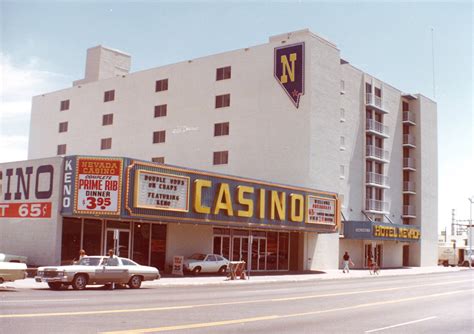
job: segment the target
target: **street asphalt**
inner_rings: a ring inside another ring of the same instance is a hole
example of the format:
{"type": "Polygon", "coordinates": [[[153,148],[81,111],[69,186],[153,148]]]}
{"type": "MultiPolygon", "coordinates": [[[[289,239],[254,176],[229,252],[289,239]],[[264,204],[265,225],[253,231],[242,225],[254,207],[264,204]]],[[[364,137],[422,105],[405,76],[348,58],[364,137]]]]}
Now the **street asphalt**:
{"type": "Polygon", "coordinates": [[[324,274],[253,276],[248,280],[229,281],[224,277],[215,276],[168,278],[146,283],[138,290],[126,289],[106,290],[101,287],[91,287],[83,291],[66,290],[58,291],[49,290],[44,284],[36,283],[30,279],[0,285],[0,332],[7,333],[187,333],[384,333],[474,333],[473,305],[474,295],[474,270],[436,267],[431,269],[423,268],[383,270],[379,276],[372,276],[366,271],[352,271],[348,274],[343,274],[339,271],[328,272],[324,274]]]}

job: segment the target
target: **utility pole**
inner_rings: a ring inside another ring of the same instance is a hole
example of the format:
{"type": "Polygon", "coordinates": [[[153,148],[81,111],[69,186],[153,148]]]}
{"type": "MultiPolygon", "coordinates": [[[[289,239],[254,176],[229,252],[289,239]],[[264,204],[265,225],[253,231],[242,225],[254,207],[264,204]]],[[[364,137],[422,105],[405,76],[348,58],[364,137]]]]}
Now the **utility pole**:
{"type": "Polygon", "coordinates": [[[473,228],[472,219],[472,205],[474,202],[473,198],[468,198],[470,203],[470,211],[469,228],[468,233],[469,231],[469,261],[468,259],[470,269],[472,269],[472,252],[473,248],[472,241],[472,226],[473,228]]]}
{"type": "Polygon", "coordinates": [[[451,231],[451,235],[454,236],[455,234],[455,209],[452,209],[452,216],[451,231]]]}

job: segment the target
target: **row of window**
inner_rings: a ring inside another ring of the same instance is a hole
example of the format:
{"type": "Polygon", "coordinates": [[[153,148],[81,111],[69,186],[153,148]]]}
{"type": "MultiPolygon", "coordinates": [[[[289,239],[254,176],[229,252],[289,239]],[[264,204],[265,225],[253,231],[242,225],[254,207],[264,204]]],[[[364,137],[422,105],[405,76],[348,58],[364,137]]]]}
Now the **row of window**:
{"type": "MultiPolygon", "coordinates": [[[[219,165],[228,164],[228,151],[216,151],[218,152],[213,152],[213,164],[215,165],[219,165]]],[[[104,150],[111,149],[112,145],[112,138],[104,138],[102,139],[101,140],[101,150],[104,150]]],[[[65,155],[67,147],[66,144],[61,144],[57,146],[57,155],[65,155]]],[[[152,161],[158,163],[165,163],[165,158],[163,157],[154,157],[153,156],[152,161]]]]}
{"type": "MultiPolygon", "coordinates": [[[[218,123],[214,124],[214,136],[222,136],[229,135],[229,122],[224,122],[222,123],[218,123]]],[[[166,135],[166,131],[157,131],[153,133],[153,143],[160,143],[165,142],[166,135]]],[[[113,124],[113,114],[107,114],[103,116],[103,121],[102,125],[104,126],[113,124]]],[[[68,121],[64,122],[59,122],[59,133],[68,132],[68,121]]],[[[166,113],[166,108],[165,111],[166,113]]]]}
{"type": "MultiPolygon", "coordinates": [[[[226,67],[218,68],[216,70],[216,81],[225,80],[231,78],[231,65],[226,67]]],[[[168,79],[163,79],[155,81],[155,92],[168,91],[168,79]]],[[[115,90],[104,91],[104,102],[109,102],[115,100],[115,90]]],[[[60,111],[69,110],[70,106],[70,100],[64,100],[60,102],[60,111]]],[[[230,94],[227,94],[227,100],[220,101],[219,104],[222,104],[222,106],[230,106],[230,94]]],[[[220,108],[217,105],[218,96],[216,99],[216,108],[220,108]]],[[[224,94],[218,99],[220,100],[224,94]]]]}
{"type": "MultiPolygon", "coordinates": [[[[215,108],[221,108],[230,106],[230,94],[223,94],[215,96],[215,108]]],[[[159,117],[166,116],[167,108],[167,104],[159,105],[154,107],[155,117],[159,117]]],[[[115,95],[113,91],[107,91],[104,98],[104,102],[113,101],[115,95]]],[[[69,109],[70,104],[70,100],[61,101],[60,108],[61,111],[69,109]]]]}

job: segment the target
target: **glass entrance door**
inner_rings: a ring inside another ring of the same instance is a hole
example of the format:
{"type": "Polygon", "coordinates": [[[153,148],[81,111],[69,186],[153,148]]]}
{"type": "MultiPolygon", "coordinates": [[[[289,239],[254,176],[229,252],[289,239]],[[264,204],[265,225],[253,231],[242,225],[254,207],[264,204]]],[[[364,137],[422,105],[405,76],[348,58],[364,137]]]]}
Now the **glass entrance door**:
{"type": "Polygon", "coordinates": [[[251,269],[254,270],[265,270],[266,268],[266,238],[264,237],[253,237],[252,240],[252,256],[251,269]]]}
{"type": "Polygon", "coordinates": [[[244,261],[248,264],[248,248],[249,244],[248,241],[248,237],[240,236],[234,236],[233,238],[232,253],[232,261],[244,261]]]}
{"type": "Polygon", "coordinates": [[[130,258],[130,231],[122,229],[113,229],[111,228],[106,230],[106,239],[104,244],[105,246],[104,250],[104,254],[108,254],[107,253],[109,249],[113,249],[116,255],[122,257],[130,258]]]}

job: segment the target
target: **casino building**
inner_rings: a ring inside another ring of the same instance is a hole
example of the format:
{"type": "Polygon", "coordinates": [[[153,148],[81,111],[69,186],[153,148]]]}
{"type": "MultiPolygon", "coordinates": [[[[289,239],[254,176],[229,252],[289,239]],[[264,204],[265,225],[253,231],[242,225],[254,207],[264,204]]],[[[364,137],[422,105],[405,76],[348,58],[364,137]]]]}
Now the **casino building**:
{"type": "MultiPolygon", "coordinates": [[[[28,159],[40,159],[53,156],[75,156],[133,157],[123,159],[122,207],[111,215],[99,210],[91,215],[75,203],[72,212],[63,208],[58,211],[64,221],[57,226],[58,239],[66,240],[65,230],[81,230],[81,245],[87,245],[85,236],[95,229],[103,251],[108,233],[120,239],[121,232],[108,232],[109,228],[123,231],[131,256],[138,259],[147,249],[135,250],[136,245],[149,243],[148,262],[153,258],[150,249],[161,249],[166,262],[174,255],[194,251],[210,251],[250,259],[243,251],[250,242],[258,270],[306,270],[339,268],[343,252],[348,250],[358,267],[366,267],[368,255],[373,255],[381,267],[424,266],[437,265],[437,104],[421,94],[408,94],[353,66],[343,58],[335,44],[307,30],[301,30],[271,37],[267,43],[129,74],[131,57],[123,52],[99,46],[88,50],[84,79],[75,81],[70,88],[33,97],[28,159]],[[184,207],[168,189],[159,189],[148,197],[137,197],[136,178],[148,175],[140,170],[134,175],[137,164],[154,172],[189,177],[188,211],[184,207]],[[325,213],[335,213],[332,222],[323,225],[325,213]],[[309,200],[329,196],[332,202],[319,203],[309,200]],[[192,171],[212,175],[197,181],[192,171]],[[315,217],[308,212],[313,204],[321,211],[315,217]],[[279,265],[280,256],[289,258],[288,265],[279,265]],[[178,206],[180,210],[159,207],[166,204],[178,206]],[[262,209],[261,193],[268,208],[262,209]],[[200,188],[204,199],[195,197],[200,188]],[[261,252],[266,263],[260,267],[261,252]],[[226,180],[214,183],[212,177],[226,180]],[[303,216],[303,221],[291,219],[303,216]]],[[[64,249],[53,260],[58,261],[67,252],[76,252],[76,246],[64,249]]]]}

